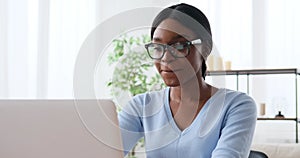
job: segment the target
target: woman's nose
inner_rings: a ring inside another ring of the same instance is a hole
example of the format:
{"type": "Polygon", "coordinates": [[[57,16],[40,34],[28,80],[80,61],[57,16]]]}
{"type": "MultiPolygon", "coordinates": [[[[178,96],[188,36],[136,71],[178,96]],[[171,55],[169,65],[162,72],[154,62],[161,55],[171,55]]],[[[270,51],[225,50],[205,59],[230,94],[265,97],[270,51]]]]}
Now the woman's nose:
{"type": "Polygon", "coordinates": [[[162,57],[161,61],[165,62],[169,62],[175,60],[175,57],[171,54],[171,50],[166,48],[163,56],[162,57]]]}

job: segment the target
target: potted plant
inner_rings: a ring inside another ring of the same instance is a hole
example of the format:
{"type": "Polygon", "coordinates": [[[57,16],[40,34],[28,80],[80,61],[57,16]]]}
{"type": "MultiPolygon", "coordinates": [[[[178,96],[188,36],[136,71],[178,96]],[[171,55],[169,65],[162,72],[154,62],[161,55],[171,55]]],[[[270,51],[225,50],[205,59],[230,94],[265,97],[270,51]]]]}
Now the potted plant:
{"type": "MultiPolygon", "coordinates": [[[[148,56],[146,51],[144,48],[144,44],[150,42],[150,38],[148,35],[134,36],[129,36],[125,34],[121,36],[117,39],[114,39],[112,43],[113,45],[113,52],[108,55],[108,61],[110,65],[115,64],[115,68],[114,70],[113,77],[107,84],[110,89],[113,96],[119,95],[121,91],[129,92],[132,96],[149,91],[162,89],[164,87],[164,83],[157,72],[153,72],[154,67],[153,62],[148,56]]],[[[138,143],[128,155],[129,158],[135,158],[135,151],[136,147],[143,147],[144,141],[142,138],[138,143]]]]}

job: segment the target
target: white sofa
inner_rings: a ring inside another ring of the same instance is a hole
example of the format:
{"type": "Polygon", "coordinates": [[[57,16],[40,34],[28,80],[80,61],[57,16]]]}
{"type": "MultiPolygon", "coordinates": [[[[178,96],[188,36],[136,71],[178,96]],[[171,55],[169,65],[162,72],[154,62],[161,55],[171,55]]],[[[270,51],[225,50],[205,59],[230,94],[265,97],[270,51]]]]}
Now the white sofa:
{"type": "MultiPolygon", "coordinates": [[[[300,158],[300,144],[292,143],[263,143],[259,144],[252,144],[251,150],[254,150],[264,152],[268,157],[269,158],[300,158]]],[[[143,148],[138,148],[137,151],[136,156],[139,158],[146,158],[143,148]]]]}
{"type": "Polygon", "coordinates": [[[251,148],[251,150],[255,150],[263,152],[270,158],[300,158],[300,144],[292,143],[265,143],[261,144],[253,144],[251,148]]]}

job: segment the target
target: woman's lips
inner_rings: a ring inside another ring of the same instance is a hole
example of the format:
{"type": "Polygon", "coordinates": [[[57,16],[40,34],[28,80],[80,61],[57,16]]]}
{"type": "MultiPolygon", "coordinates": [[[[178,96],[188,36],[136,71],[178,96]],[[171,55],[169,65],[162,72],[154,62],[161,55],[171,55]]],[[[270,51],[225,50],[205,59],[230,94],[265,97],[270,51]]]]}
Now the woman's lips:
{"type": "Polygon", "coordinates": [[[161,74],[172,75],[181,70],[161,70],[161,74]]]}
{"type": "Polygon", "coordinates": [[[174,72],[171,70],[160,70],[163,72],[174,72]]]}
{"type": "Polygon", "coordinates": [[[182,69],[178,67],[176,69],[175,66],[167,65],[160,65],[160,73],[163,75],[174,76],[178,72],[182,70],[182,69]]]}

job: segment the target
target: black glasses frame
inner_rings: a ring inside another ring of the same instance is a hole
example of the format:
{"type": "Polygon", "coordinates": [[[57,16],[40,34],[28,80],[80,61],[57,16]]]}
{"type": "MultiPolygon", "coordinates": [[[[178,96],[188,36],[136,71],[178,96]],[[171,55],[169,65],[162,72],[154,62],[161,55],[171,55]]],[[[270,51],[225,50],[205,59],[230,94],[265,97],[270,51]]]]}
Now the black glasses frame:
{"type": "Polygon", "coordinates": [[[162,59],[166,52],[166,50],[168,50],[174,58],[184,58],[190,54],[190,51],[191,45],[201,44],[202,43],[201,39],[196,39],[192,41],[188,41],[184,42],[183,47],[187,48],[187,52],[186,54],[182,56],[178,56],[176,53],[176,51],[180,52],[180,50],[179,50],[175,47],[174,46],[174,45],[163,44],[157,43],[151,43],[145,44],[145,47],[150,58],[153,59],[158,60],[162,59]],[[163,48],[162,53],[160,57],[155,57],[151,56],[151,53],[149,51],[149,47],[155,45],[154,44],[162,47],[160,48],[163,48]]]}

